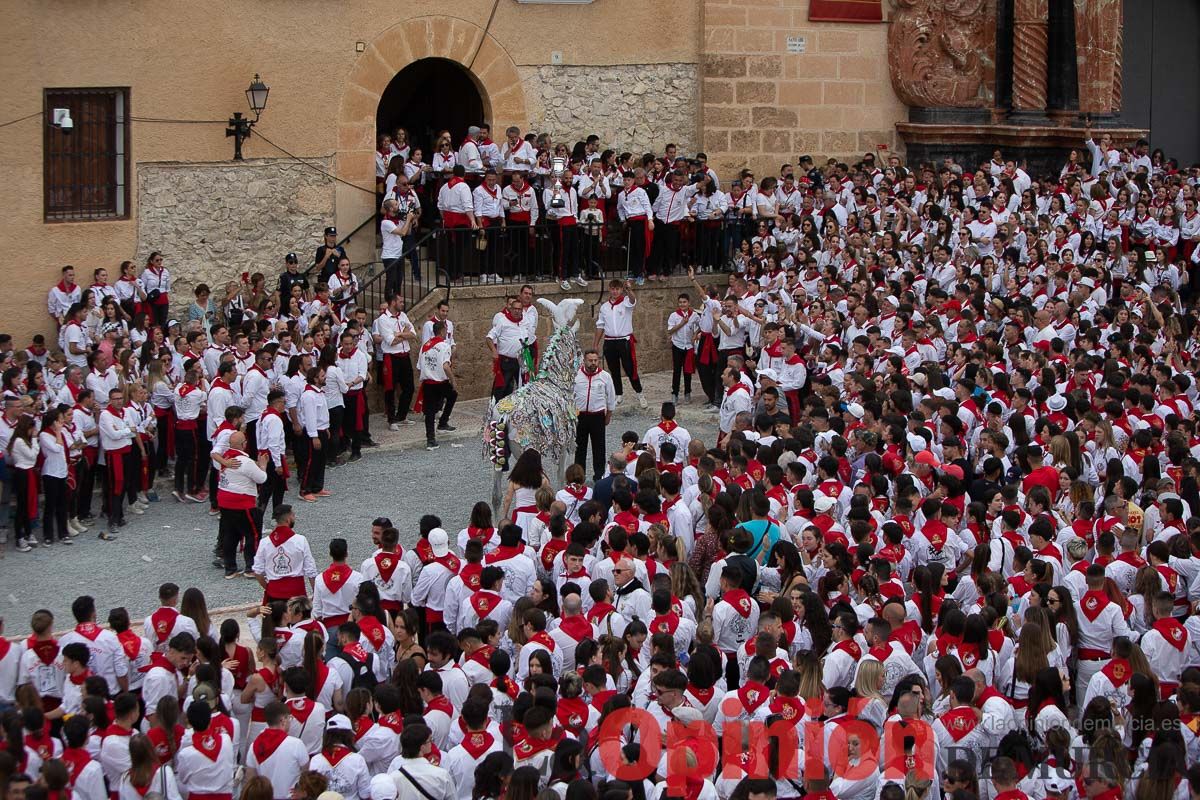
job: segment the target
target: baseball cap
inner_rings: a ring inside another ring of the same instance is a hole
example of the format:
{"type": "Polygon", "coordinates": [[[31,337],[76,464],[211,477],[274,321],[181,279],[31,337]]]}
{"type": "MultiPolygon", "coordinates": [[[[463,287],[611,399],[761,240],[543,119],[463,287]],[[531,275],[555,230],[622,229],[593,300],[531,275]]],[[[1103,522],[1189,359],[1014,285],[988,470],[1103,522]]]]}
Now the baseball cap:
{"type": "Polygon", "coordinates": [[[351,722],[347,716],[342,714],[334,714],[326,723],[326,730],[354,730],[351,722]]]}
{"type": "Polygon", "coordinates": [[[847,405],[846,410],[848,412],[857,419],[862,419],[865,413],[863,406],[858,403],[854,402],[847,405]]]}
{"type": "Polygon", "coordinates": [[[757,376],[760,380],[764,379],[768,379],[775,382],[779,382],[779,377],[775,370],[771,368],[758,369],[757,376]]]}
{"type": "Polygon", "coordinates": [[[295,252],[289,252],[285,257],[285,261],[288,263],[298,263],[298,258],[295,252]]]}
{"type": "Polygon", "coordinates": [[[176,319],[171,319],[168,321],[167,328],[179,326],[180,322],[176,319]]]}
{"type": "Polygon", "coordinates": [[[328,235],[332,235],[336,236],[337,232],[336,227],[331,226],[324,229],[324,234],[328,236],[328,235]]]}
{"type": "Polygon", "coordinates": [[[836,505],[837,501],[833,498],[826,496],[823,494],[819,497],[815,497],[813,508],[819,513],[824,513],[829,511],[836,505]]]}
{"type": "Polygon", "coordinates": [[[922,450],[921,452],[917,453],[914,459],[916,463],[928,465],[933,468],[937,468],[941,466],[940,462],[934,454],[928,450],[922,450]]]}
{"type": "Polygon", "coordinates": [[[428,535],[428,542],[431,547],[433,554],[437,557],[441,557],[447,555],[449,551],[448,542],[448,536],[446,530],[439,528],[434,528],[428,535]]]}
{"type": "Polygon", "coordinates": [[[952,476],[959,480],[963,480],[964,474],[962,467],[956,464],[946,464],[942,470],[944,474],[952,476]]]}

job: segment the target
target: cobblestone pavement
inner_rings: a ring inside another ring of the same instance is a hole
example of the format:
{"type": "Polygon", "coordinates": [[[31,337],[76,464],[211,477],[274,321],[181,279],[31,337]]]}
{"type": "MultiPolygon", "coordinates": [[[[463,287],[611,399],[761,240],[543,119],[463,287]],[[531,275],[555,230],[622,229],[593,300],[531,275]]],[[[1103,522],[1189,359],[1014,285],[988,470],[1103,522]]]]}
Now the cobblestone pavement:
{"type": "MultiPolygon", "coordinates": [[[[170,496],[170,487],[160,483],[160,498],[143,516],[126,515],[129,521],[112,543],[96,540],[97,527],[78,537],[74,546],[55,545],[22,555],[8,548],[0,562],[0,613],[5,619],[5,633],[12,637],[27,632],[30,613],[44,607],[56,614],[56,629],[70,628],[70,602],[81,593],[95,595],[102,623],[109,608],[122,605],[139,621],[157,605],[157,586],[166,580],[204,590],[210,609],[251,604],[262,596],[255,582],[246,579],[224,580],[222,570],[211,565],[219,518],[208,514],[207,505],[179,504],[170,496]]],[[[363,460],[329,471],[325,485],[334,495],[312,505],[296,500],[293,483],[287,499],[298,511],[297,531],[307,536],[320,569],[327,565],[328,540],[337,536],[348,539],[351,564],[357,567],[371,552],[369,533],[372,518],[388,515],[401,531],[401,543],[407,547],[415,541],[419,516],[430,513],[439,515],[452,538],[467,524],[470,507],[479,500],[490,500],[493,470],[482,458],[479,434],[485,401],[470,401],[456,408],[451,422],[459,430],[442,436],[438,451],[425,451],[422,420],[400,432],[390,432],[379,415],[371,419],[375,438],[382,446],[364,451],[363,460]]],[[[647,409],[641,410],[626,386],[626,399],[608,430],[608,448],[615,449],[624,430],[643,432],[656,421],[659,404],[669,396],[669,373],[646,376],[647,409]]],[[[702,401],[680,407],[679,422],[710,445],[715,439],[715,415],[702,412],[702,401]]]]}

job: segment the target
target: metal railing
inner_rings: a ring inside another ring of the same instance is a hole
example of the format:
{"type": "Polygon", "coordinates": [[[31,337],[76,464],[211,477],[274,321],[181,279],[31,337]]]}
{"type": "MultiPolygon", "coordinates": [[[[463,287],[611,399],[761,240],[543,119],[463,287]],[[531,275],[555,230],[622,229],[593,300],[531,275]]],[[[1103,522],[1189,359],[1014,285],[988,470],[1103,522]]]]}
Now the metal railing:
{"type": "MultiPolygon", "coordinates": [[[[586,225],[563,228],[550,221],[530,226],[505,225],[475,230],[467,228],[437,228],[417,232],[406,238],[400,259],[378,260],[354,266],[361,285],[353,301],[373,319],[395,291],[402,294],[409,309],[435,291],[482,285],[518,286],[527,282],[572,281],[581,275],[589,282],[588,291],[605,292],[607,280],[631,275],[630,242],[639,243],[625,223],[586,225]]],[[[740,222],[720,220],[709,222],[686,222],[677,227],[678,247],[646,263],[659,266],[664,274],[683,272],[690,266],[709,271],[726,270],[746,231],[740,222]]]]}

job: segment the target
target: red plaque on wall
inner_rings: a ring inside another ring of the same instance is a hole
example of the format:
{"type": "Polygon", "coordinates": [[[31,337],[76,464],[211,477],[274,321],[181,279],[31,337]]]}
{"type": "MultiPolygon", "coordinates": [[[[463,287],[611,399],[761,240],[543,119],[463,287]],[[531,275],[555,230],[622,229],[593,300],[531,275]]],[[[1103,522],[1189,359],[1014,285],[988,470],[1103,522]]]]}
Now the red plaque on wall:
{"type": "Polygon", "coordinates": [[[810,0],[810,10],[809,17],[810,21],[829,22],[871,23],[883,21],[882,0],[810,0]]]}

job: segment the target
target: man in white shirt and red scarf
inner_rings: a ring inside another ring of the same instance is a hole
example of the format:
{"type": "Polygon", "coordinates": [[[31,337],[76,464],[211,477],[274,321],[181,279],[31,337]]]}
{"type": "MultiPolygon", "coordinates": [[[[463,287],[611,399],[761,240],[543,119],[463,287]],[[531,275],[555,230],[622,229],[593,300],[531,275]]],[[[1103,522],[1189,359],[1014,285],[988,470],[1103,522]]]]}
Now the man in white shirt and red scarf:
{"type": "Polygon", "coordinates": [[[638,280],[644,280],[646,261],[651,251],[654,232],[653,207],[645,189],[637,185],[635,172],[624,172],[623,177],[624,187],[617,197],[617,210],[620,220],[626,223],[628,228],[628,273],[638,280]]]}
{"type": "Polygon", "coordinates": [[[99,539],[108,540],[114,539],[117,528],[124,524],[124,504],[128,489],[138,487],[132,444],[136,432],[129,425],[124,414],[124,389],[112,389],[108,396],[108,406],[100,413],[98,421],[100,444],[106,463],[105,493],[107,500],[108,530],[100,532],[99,539]]]}
{"type": "Polygon", "coordinates": [[[316,565],[306,538],[294,532],[295,515],[290,505],[282,505],[273,516],[277,526],[269,535],[260,540],[253,564],[253,573],[264,590],[263,604],[268,603],[272,600],[287,600],[293,597],[307,595],[305,580],[314,581],[317,575],[316,565]]]}
{"type": "Polygon", "coordinates": [[[460,163],[453,168],[452,177],[444,184],[439,192],[437,203],[442,218],[445,245],[439,248],[440,262],[446,265],[450,280],[456,280],[462,277],[465,248],[469,232],[480,227],[475,215],[474,200],[471,190],[465,180],[466,168],[460,163]]]}
{"type": "Polygon", "coordinates": [[[682,170],[674,170],[668,176],[653,205],[654,215],[659,225],[655,230],[649,269],[651,279],[656,280],[671,273],[680,259],[680,239],[684,222],[689,218],[688,202],[700,184],[693,183],[685,185],[685,177],[682,170]]]}
{"type": "Polygon", "coordinates": [[[603,340],[603,353],[608,370],[613,378],[617,406],[621,404],[623,393],[621,371],[624,370],[637,397],[640,408],[646,408],[646,401],[642,394],[642,385],[638,372],[636,353],[636,337],[633,330],[633,317],[636,301],[631,282],[614,279],[609,282],[609,299],[601,305],[596,325],[594,348],[599,349],[603,340]]]}
{"type": "Polygon", "coordinates": [[[409,408],[414,394],[412,365],[410,353],[412,344],[418,337],[416,329],[404,311],[404,296],[394,292],[388,299],[388,309],[375,320],[373,338],[382,355],[380,383],[383,389],[388,422],[390,430],[400,430],[400,425],[412,423],[408,421],[409,408]],[[397,402],[396,386],[400,387],[400,396],[397,402]]]}
{"type": "Polygon", "coordinates": [[[369,356],[357,343],[358,334],[357,323],[351,323],[353,329],[345,329],[340,336],[340,348],[338,352],[337,365],[342,371],[349,390],[344,396],[345,412],[343,416],[343,438],[351,442],[351,452],[350,461],[361,460],[361,447],[370,438],[369,427],[369,411],[365,387],[369,380],[369,356]]]}
{"type": "Polygon", "coordinates": [[[82,289],[75,281],[74,267],[69,265],[62,268],[60,282],[49,289],[47,304],[48,312],[55,321],[56,325],[60,327],[67,321],[69,312],[74,304],[80,302],[82,294],[82,289]]]}
{"type": "Polygon", "coordinates": [[[593,478],[598,481],[603,475],[607,451],[605,433],[616,405],[616,396],[611,375],[600,368],[600,355],[596,349],[588,349],[584,354],[582,366],[574,381],[574,398],[578,413],[574,464],[585,465],[590,441],[592,451],[593,478]]]}
{"type": "Polygon", "coordinates": [[[522,324],[524,309],[520,299],[515,296],[507,296],[503,311],[494,317],[492,327],[485,338],[493,360],[493,399],[499,400],[514,392],[520,383],[521,362],[529,345],[529,338],[526,328],[522,324]]]}
{"type": "Polygon", "coordinates": [[[257,427],[258,447],[259,455],[267,454],[268,458],[262,464],[267,477],[260,487],[259,496],[260,516],[262,510],[266,509],[268,498],[271,502],[272,515],[281,506],[290,476],[286,456],[286,424],[284,420],[286,404],[286,394],[281,390],[273,389],[268,394],[266,407],[261,416],[257,427]]]}
{"type": "Polygon", "coordinates": [[[476,187],[472,193],[475,216],[484,237],[483,253],[479,263],[481,278],[485,281],[490,277],[498,282],[499,278],[498,272],[500,261],[500,231],[505,225],[504,206],[499,179],[496,169],[489,167],[485,174],[483,183],[476,187]]]}
{"type": "Polygon", "coordinates": [[[439,448],[434,431],[435,420],[440,412],[441,417],[437,424],[437,431],[455,431],[454,427],[449,424],[449,419],[458,396],[454,371],[451,365],[452,347],[446,336],[448,322],[444,320],[437,320],[433,325],[433,336],[422,345],[418,362],[420,377],[420,387],[414,411],[424,411],[428,451],[439,448]]]}
{"type": "Polygon", "coordinates": [[[241,543],[246,568],[243,574],[253,578],[252,563],[261,529],[261,510],[258,505],[259,486],[268,479],[264,468],[271,455],[264,450],[255,462],[246,451],[246,435],[240,431],[234,431],[229,438],[227,449],[212,456],[213,461],[221,465],[218,480],[217,501],[220,512],[220,538],[226,579],[232,579],[240,574],[237,569],[237,549],[241,543]]]}
{"type": "Polygon", "coordinates": [[[539,214],[537,199],[533,188],[529,185],[523,172],[517,171],[512,173],[512,182],[502,190],[502,199],[508,227],[517,226],[519,230],[510,232],[508,240],[513,259],[512,270],[517,274],[526,275],[532,272],[532,261],[534,250],[535,232],[534,227],[537,223],[539,214]]]}

